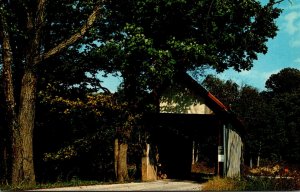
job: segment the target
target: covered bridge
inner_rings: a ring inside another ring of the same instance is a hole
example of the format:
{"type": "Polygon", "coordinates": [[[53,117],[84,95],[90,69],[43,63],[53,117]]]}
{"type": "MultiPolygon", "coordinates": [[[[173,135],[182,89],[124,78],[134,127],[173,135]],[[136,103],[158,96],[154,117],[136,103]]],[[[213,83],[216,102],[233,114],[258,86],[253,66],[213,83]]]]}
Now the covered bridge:
{"type": "Polygon", "coordinates": [[[165,173],[168,178],[185,179],[189,178],[191,174],[191,168],[194,157],[194,144],[198,142],[205,142],[206,148],[211,155],[210,159],[215,165],[215,173],[221,176],[225,176],[232,177],[240,175],[243,161],[243,143],[242,138],[244,134],[244,128],[241,122],[234,113],[219,100],[202,86],[187,74],[185,73],[177,76],[177,82],[169,83],[161,90],[158,97],[159,113],[149,115],[147,125],[150,137],[142,159],[142,180],[145,181],[157,179],[159,174],[165,173]]]}

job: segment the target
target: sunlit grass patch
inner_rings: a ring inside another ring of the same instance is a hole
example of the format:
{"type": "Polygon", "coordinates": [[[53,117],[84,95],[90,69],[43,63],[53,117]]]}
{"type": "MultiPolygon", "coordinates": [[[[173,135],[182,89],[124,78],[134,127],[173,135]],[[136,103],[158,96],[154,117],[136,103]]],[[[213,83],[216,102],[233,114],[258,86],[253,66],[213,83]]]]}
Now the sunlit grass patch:
{"type": "Polygon", "coordinates": [[[236,178],[226,178],[214,177],[206,183],[204,184],[203,189],[205,191],[209,190],[216,191],[229,191],[242,190],[244,187],[244,185],[242,181],[236,178]]]}

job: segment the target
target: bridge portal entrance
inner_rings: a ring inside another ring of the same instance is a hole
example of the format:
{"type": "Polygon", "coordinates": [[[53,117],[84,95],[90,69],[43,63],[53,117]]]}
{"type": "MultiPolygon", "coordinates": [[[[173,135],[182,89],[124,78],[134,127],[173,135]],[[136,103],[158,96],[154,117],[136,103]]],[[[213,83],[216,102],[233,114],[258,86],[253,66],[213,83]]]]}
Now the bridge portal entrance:
{"type": "Polygon", "coordinates": [[[196,115],[174,114],[158,114],[160,115],[155,117],[155,124],[150,127],[150,140],[151,146],[155,146],[156,159],[158,167],[157,166],[158,175],[165,175],[171,179],[191,179],[192,175],[192,165],[195,163],[194,158],[197,156],[199,160],[205,160],[209,162],[209,164],[217,168],[218,162],[217,156],[219,137],[219,130],[221,127],[214,115],[196,115]]]}

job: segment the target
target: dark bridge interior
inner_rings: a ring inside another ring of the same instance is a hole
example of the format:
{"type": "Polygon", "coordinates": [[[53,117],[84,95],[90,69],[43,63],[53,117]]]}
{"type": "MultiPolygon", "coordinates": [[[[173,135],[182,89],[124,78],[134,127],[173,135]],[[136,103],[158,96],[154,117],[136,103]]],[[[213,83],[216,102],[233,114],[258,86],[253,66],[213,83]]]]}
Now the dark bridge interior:
{"type": "Polygon", "coordinates": [[[157,146],[159,157],[158,163],[161,164],[160,171],[166,174],[168,178],[175,179],[191,179],[192,152],[193,146],[193,141],[195,141],[205,148],[203,155],[211,161],[217,162],[217,156],[218,134],[221,126],[220,122],[215,115],[172,114],[162,113],[151,117],[149,124],[149,130],[151,137],[151,144],[157,146]]]}

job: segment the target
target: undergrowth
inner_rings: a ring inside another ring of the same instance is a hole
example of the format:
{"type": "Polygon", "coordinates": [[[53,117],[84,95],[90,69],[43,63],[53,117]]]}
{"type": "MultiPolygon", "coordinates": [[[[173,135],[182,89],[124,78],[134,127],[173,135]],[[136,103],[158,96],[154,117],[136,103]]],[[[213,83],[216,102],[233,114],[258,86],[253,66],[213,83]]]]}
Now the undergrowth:
{"type": "Polygon", "coordinates": [[[297,178],[286,178],[264,177],[252,177],[230,178],[226,178],[214,177],[206,183],[204,184],[203,189],[203,190],[207,191],[211,190],[216,191],[281,191],[300,190],[299,181],[297,178]]]}
{"type": "Polygon", "coordinates": [[[204,184],[203,190],[224,191],[283,191],[300,190],[300,169],[299,165],[289,165],[285,163],[272,163],[268,162],[266,165],[259,167],[252,168],[246,167],[245,168],[244,176],[235,178],[226,178],[214,177],[204,184]]]}

